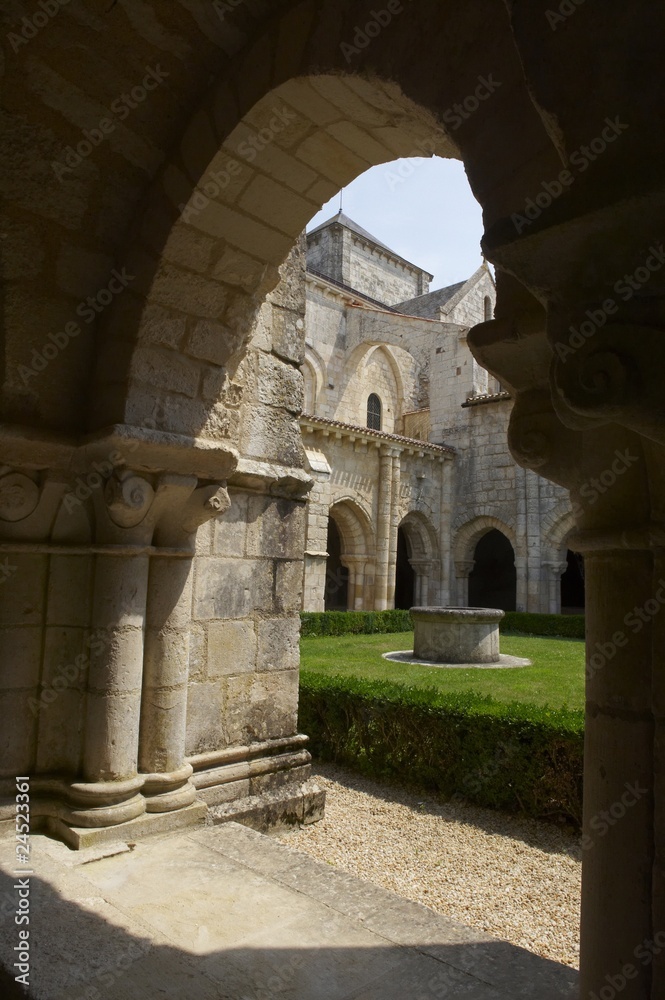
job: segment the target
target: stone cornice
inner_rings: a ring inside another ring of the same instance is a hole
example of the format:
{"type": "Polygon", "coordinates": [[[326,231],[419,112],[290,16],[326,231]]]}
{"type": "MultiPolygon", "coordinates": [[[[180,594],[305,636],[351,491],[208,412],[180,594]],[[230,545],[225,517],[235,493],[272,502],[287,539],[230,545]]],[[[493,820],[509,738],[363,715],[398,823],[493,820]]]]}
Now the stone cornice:
{"type": "Polygon", "coordinates": [[[341,438],[348,438],[353,441],[359,440],[365,443],[371,443],[379,447],[381,443],[389,444],[403,452],[441,457],[441,459],[452,458],[457,454],[456,450],[450,446],[431,443],[418,439],[374,430],[364,427],[308,414],[303,414],[300,419],[301,429],[315,433],[319,432],[329,436],[333,434],[341,438]]]}
{"type": "Polygon", "coordinates": [[[460,405],[464,408],[509,400],[513,399],[510,393],[505,391],[492,394],[486,394],[470,397],[463,403],[460,405]]]}

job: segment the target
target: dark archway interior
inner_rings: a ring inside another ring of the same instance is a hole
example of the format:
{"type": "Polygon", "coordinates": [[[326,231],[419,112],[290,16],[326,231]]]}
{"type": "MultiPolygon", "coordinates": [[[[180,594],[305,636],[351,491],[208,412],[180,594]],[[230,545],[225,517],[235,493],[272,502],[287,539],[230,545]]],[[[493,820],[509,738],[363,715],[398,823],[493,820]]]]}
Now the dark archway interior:
{"type": "Polygon", "coordinates": [[[490,607],[513,612],[516,608],[516,573],[513,548],[507,537],[495,528],[482,537],[476,546],[474,556],[475,566],[469,577],[469,607],[490,607]]]}
{"type": "Polygon", "coordinates": [[[407,540],[404,530],[400,527],[398,531],[395,593],[395,608],[400,609],[409,609],[414,606],[415,598],[415,588],[416,576],[409,559],[407,540]]]}
{"type": "Polygon", "coordinates": [[[336,610],[348,610],[348,602],[349,572],[341,563],[342,551],[342,540],[334,519],[330,516],[328,526],[327,548],[328,556],[326,567],[325,598],[325,611],[336,610]]]}
{"type": "Polygon", "coordinates": [[[581,554],[567,550],[567,568],[561,578],[561,611],[565,614],[583,613],[585,608],[584,560],[581,554]]]}

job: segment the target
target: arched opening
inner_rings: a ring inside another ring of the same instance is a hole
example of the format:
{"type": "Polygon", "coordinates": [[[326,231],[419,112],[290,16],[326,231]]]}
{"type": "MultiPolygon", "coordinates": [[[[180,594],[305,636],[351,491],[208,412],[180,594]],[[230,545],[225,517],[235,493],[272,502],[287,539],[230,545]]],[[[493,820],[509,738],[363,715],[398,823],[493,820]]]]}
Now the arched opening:
{"type": "Polygon", "coordinates": [[[566,557],[567,567],[561,577],[561,614],[577,614],[584,613],[585,607],[585,595],[584,562],[583,555],[567,550],[566,557]]]}
{"type": "Polygon", "coordinates": [[[368,396],[367,409],[367,428],[379,431],[382,429],[382,404],[378,394],[372,393],[368,396]]]}
{"type": "Polygon", "coordinates": [[[489,296],[484,296],[484,317],[485,321],[490,321],[493,317],[492,299],[489,296]]]}
{"type": "Polygon", "coordinates": [[[329,517],[328,525],[327,548],[328,556],[326,567],[325,594],[325,611],[338,610],[346,611],[348,607],[349,591],[349,571],[342,563],[342,557],[343,547],[341,535],[333,517],[329,517]]]}
{"type": "Polygon", "coordinates": [[[516,607],[516,572],[513,546],[505,535],[497,529],[491,529],[477,543],[473,557],[475,564],[469,576],[469,607],[492,607],[507,611],[514,611],[516,607]]]}
{"type": "Polygon", "coordinates": [[[416,574],[409,557],[409,551],[406,532],[401,525],[398,529],[396,565],[395,598],[395,609],[408,609],[414,606],[415,602],[416,580],[416,574]]]}

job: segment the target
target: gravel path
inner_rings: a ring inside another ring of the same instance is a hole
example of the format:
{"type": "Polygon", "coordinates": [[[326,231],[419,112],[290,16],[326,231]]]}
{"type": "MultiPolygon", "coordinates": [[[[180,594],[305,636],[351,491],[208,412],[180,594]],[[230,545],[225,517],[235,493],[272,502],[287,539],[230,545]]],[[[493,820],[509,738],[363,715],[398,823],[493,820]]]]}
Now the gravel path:
{"type": "Polygon", "coordinates": [[[313,773],[327,792],[326,817],[322,822],[281,837],[288,845],[471,926],[485,931],[539,955],[577,968],[579,963],[579,915],[581,856],[580,839],[549,825],[463,804],[448,804],[366,779],[336,767],[318,764],[313,773]]]}

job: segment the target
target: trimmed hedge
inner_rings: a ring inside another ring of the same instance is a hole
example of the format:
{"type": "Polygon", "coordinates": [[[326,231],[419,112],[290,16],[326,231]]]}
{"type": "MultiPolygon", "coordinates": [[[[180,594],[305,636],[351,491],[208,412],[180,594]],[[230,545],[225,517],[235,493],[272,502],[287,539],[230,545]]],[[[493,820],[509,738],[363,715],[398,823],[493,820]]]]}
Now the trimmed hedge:
{"type": "Polygon", "coordinates": [[[388,610],[377,612],[330,611],[326,612],[301,612],[301,636],[307,637],[331,635],[393,633],[412,631],[414,627],[409,610],[388,610]]]}
{"type": "Polygon", "coordinates": [[[310,736],[313,754],[355,769],[377,779],[434,791],[448,798],[459,798],[483,807],[523,813],[539,819],[566,820],[579,827],[582,813],[583,712],[519,704],[504,704],[472,692],[450,694],[391,683],[334,676],[328,677],[308,672],[301,675],[299,727],[310,736]]]}
{"type": "MultiPolygon", "coordinates": [[[[301,613],[301,636],[306,637],[331,635],[391,633],[405,632],[413,630],[413,624],[409,610],[391,610],[378,612],[350,612],[338,611],[301,613]]],[[[505,632],[514,631],[532,635],[551,636],[558,636],[584,639],[585,619],[583,615],[559,615],[507,612],[500,624],[500,630],[505,632]]]]}
{"type": "Polygon", "coordinates": [[[506,612],[505,616],[500,623],[500,631],[506,632],[513,631],[532,635],[574,638],[585,639],[585,615],[563,615],[516,612],[506,612]]]}

